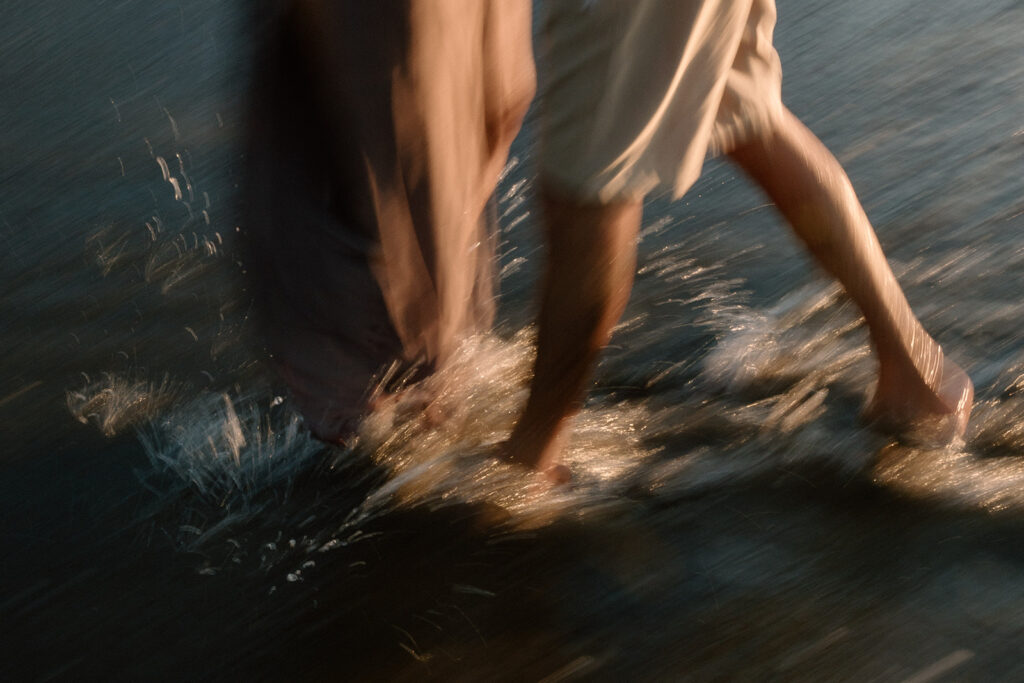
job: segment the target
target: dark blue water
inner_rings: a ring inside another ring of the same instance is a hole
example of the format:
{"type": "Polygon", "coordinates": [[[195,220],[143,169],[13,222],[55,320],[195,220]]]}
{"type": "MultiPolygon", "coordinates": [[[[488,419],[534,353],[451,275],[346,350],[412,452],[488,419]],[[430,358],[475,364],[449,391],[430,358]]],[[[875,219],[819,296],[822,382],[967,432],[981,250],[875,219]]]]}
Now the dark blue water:
{"type": "Polygon", "coordinates": [[[520,407],[530,358],[530,293],[539,262],[532,203],[532,122],[528,122],[498,196],[504,230],[501,322],[495,336],[473,340],[436,384],[449,420],[433,427],[402,406],[367,423],[355,452],[328,451],[305,436],[282,389],[262,370],[232,237],[239,223],[238,186],[246,165],[241,145],[247,51],[243,16],[233,3],[112,1],[44,4],[13,0],[0,27],[0,422],[0,635],[3,678],[15,680],[654,679],[1024,680],[1018,645],[1024,632],[1024,296],[1024,10],[1018,1],[781,1],[776,41],[784,66],[784,99],[843,162],[920,319],[978,386],[974,417],[964,443],[939,451],[899,445],[862,428],[858,418],[874,372],[864,330],[848,301],[811,265],[763,197],[728,165],[711,160],[700,182],[678,203],[654,198],[647,207],[637,288],[568,448],[576,488],[553,492],[489,459],[520,407]]]}

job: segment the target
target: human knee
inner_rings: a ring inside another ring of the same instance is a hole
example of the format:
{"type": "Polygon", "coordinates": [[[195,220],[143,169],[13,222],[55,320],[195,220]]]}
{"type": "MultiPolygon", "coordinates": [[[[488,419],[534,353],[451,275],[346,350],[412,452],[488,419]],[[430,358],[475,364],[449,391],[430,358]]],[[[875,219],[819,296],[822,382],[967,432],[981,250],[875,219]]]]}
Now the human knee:
{"type": "Polygon", "coordinates": [[[507,150],[518,133],[536,92],[536,75],[531,67],[520,75],[513,87],[506,92],[497,106],[488,108],[485,123],[488,147],[492,152],[507,150]]]}

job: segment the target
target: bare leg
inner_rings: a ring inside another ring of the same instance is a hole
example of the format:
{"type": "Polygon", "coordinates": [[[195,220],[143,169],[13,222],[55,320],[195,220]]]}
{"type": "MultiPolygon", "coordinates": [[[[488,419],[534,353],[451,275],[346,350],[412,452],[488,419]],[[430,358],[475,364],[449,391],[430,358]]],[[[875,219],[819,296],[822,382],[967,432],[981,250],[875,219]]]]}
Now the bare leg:
{"type": "Polygon", "coordinates": [[[631,290],[636,260],[636,241],[642,214],[642,200],[603,205],[588,205],[545,194],[542,201],[548,244],[548,258],[539,318],[538,353],[526,408],[504,449],[506,459],[548,473],[553,479],[563,480],[566,472],[557,465],[566,434],[566,422],[578,409],[600,351],[607,343],[613,328],[625,308],[631,290]]]}
{"type": "Polygon", "coordinates": [[[490,328],[494,311],[494,221],[485,209],[535,89],[529,1],[433,0],[429,2],[354,2],[339,0],[284,0],[280,10],[260,20],[259,60],[255,72],[246,211],[247,265],[269,347],[311,431],[326,441],[346,440],[365,413],[392,405],[413,411],[421,404],[430,419],[430,403],[415,393],[405,396],[365,395],[383,367],[396,360],[420,377],[446,364],[464,337],[490,328]]]}
{"type": "Polygon", "coordinates": [[[745,143],[730,155],[763,187],[818,261],[838,279],[864,314],[879,361],[878,387],[869,414],[890,429],[902,429],[925,420],[936,438],[947,439],[964,433],[973,400],[973,386],[963,370],[944,357],[940,346],[927,334],[914,315],[889,266],[872,227],[842,167],[820,141],[788,109],[771,135],[745,143]]]}

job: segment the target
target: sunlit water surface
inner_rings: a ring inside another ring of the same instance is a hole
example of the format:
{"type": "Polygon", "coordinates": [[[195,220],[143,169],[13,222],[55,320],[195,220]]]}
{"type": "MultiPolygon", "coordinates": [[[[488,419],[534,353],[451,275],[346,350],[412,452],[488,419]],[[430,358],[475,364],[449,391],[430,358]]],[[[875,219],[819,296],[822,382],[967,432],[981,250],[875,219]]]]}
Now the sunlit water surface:
{"type": "Polygon", "coordinates": [[[309,438],[278,381],[264,370],[235,249],[245,51],[237,9],[229,4],[113,2],[56,9],[19,2],[0,39],[11,51],[0,114],[6,164],[0,171],[4,344],[0,413],[5,432],[0,633],[12,652],[1,669],[15,679],[423,679],[761,678],[865,680],[1020,679],[1024,608],[1024,350],[1018,330],[1024,311],[1024,166],[1024,13],[1018,3],[907,2],[781,2],[777,41],[786,74],[785,99],[845,164],[917,313],[978,386],[972,424],[964,440],[944,449],[901,444],[865,428],[859,419],[875,373],[863,325],[848,300],[808,262],[766,201],[729,166],[714,160],[683,201],[652,200],[646,212],[636,288],[567,447],[573,484],[557,488],[493,458],[523,404],[532,359],[531,288],[541,265],[533,207],[533,124],[528,120],[498,193],[502,232],[502,313],[495,333],[467,340],[452,364],[420,387],[437,398],[425,414],[415,391],[366,420],[352,448],[329,448],[309,438]]]}

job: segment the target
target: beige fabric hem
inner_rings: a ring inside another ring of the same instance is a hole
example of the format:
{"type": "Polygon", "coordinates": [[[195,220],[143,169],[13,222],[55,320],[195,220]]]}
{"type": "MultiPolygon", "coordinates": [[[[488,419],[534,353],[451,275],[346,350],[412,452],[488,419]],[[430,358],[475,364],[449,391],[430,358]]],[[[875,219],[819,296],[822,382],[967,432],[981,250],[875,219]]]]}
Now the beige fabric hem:
{"type": "Polygon", "coordinates": [[[578,199],[602,203],[639,198],[658,188],[671,189],[678,198],[696,181],[708,151],[725,151],[771,127],[781,112],[781,67],[771,41],[775,12],[774,0],[632,0],[561,0],[549,4],[544,22],[544,92],[542,100],[541,176],[548,186],[578,199]]]}

